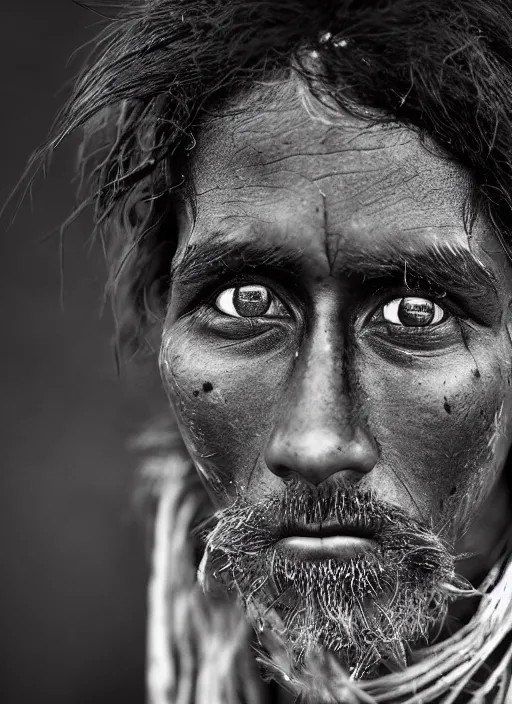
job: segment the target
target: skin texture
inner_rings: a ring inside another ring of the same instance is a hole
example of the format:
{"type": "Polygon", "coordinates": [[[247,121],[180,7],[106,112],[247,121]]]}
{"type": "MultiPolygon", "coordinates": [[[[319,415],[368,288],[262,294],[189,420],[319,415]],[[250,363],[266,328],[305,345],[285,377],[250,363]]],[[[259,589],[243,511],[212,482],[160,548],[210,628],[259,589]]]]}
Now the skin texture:
{"type": "Polygon", "coordinates": [[[512,270],[491,230],[478,217],[469,237],[463,222],[468,192],[469,176],[431,145],[422,145],[416,133],[400,126],[374,126],[348,115],[318,119],[308,114],[294,84],[287,84],[242,106],[240,111],[215,118],[203,131],[191,158],[195,198],[180,213],[180,236],[161,351],[161,371],[186,444],[216,507],[226,507],[241,493],[251,502],[281,492],[290,476],[317,485],[334,477],[369,490],[444,535],[458,553],[475,552],[478,558],[459,562],[459,571],[474,581],[495,557],[493,551],[508,522],[508,492],[503,471],[510,446],[511,366],[510,310],[512,270]],[[436,302],[446,319],[429,327],[406,327],[383,319],[386,303],[410,296],[436,302]],[[270,312],[254,319],[227,314],[234,287],[255,284],[267,287],[274,301],[270,312]],[[468,271],[455,261],[452,276],[427,254],[441,248],[464,255],[468,271]],[[260,255],[244,251],[249,243],[260,255]],[[209,264],[201,266],[201,252],[209,264]]]}

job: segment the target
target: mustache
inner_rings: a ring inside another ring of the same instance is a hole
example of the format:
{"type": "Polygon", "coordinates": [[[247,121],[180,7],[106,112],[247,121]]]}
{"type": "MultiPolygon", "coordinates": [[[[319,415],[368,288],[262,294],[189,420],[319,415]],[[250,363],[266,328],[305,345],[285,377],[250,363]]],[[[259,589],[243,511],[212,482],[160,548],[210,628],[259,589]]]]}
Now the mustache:
{"type": "Polygon", "coordinates": [[[370,492],[350,490],[345,486],[335,483],[318,487],[301,484],[297,481],[287,486],[284,492],[274,506],[264,508],[262,521],[270,530],[275,529],[275,537],[279,539],[293,535],[306,535],[312,532],[328,535],[338,532],[375,538],[382,529],[386,522],[390,520],[389,508],[376,500],[370,492]]]}
{"type": "Polygon", "coordinates": [[[238,540],[250,540],[253,546],[268,547],[286,537],[315,533],[324,535],[335,534],[357,535],[370,538],[386,544],[387,548],[397,547],[404,537],[420,546],[425,543],[434,548],[433,539],[440,549],[448,549],[447,544],[434,532],[434,527],[414,518],[401,508],[376,497],[373,491],[347,485],[342,480],[335,478],[316,486],[304,482],[297,477],[288,481],[281,491],[256,502],[250,502],[241,494],[232,505],[213,514],[195,528],[194,534],[205,540],[216,527],[228,530],[233,541],[233,550],[236,551],[238,540]]]}

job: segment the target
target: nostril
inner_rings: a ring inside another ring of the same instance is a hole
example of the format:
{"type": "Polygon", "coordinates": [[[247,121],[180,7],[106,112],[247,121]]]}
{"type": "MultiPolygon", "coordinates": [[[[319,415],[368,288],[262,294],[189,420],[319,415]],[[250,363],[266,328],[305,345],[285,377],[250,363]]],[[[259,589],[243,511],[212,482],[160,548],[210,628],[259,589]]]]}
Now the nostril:
{"type": "Polygon", "coordinates": [[[280,464],[270,468],[273,473],[278,476],[282,479],[288,481],[292,479],[296,473],[291,469],[284,465],[280,464]]]}
{"type": "Polygon", "coordinates": [[[281,464],[273,467],[269,467],[270,471],[281,479],[285,482],[290,482],[299,477],[304,481],[304,476],[299,472],[291,468],[281,464]]]}
{"type": "Polygon", "coordinates": [[[344,441],[339,434],[323,428],[321,429],[311,429],[295,438],[293,445],[285,434],[277,433],[272,437],[266,449],[265,460],[270,471],[286,482],[296,476],[311,484],[317,485],[326,480],[334,474],[344,472],[353,481],[360,479],[374,467],[378,458],[375,442],[360,429],[353,433],[349,439],[344,441]]]}

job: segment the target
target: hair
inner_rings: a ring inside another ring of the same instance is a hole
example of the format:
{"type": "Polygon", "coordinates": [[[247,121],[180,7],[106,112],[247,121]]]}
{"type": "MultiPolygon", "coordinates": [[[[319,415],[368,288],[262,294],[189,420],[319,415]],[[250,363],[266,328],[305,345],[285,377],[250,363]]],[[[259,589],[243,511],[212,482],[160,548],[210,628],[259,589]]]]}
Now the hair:
{"type": "Polygon", "coordinates": [[[193,192],[188,166],[199,131],[210,111],[250,92],[257,83],[299,74],[313,94],[367,120],[401,123],[432,139],[471,175],[471,193],[466,214],[469,225],[477,213],[484,215],[508,253],[512,250],[510,211],[512,201],[512,4],[507,0],[238,0],[132,0],[124,4],[108,24],[56,122],[55,129],[43,153],[50,154],[63,139],[79,128],[84,131],[78,166],[87,190],[84,201],[93,203],[95,226],[108,252],[110,292],[116,292],[119,312],[119,341],[126,350],[143,350],[154,315],[149,300],[157,300],[164,309],[168,294],[170,265],[177,243],[176,207],[193,192]],[[315,56],[314,69],[308,58],[315,56]]]}

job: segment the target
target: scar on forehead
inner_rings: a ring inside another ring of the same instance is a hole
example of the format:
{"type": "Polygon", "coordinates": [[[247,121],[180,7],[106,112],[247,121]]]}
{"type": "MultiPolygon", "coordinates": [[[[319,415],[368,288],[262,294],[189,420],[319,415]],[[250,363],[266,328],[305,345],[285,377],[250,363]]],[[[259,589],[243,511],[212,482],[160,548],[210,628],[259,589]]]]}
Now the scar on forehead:
{"type": "Polygon", "coordinates": [[[327,211],[326,196],[320,188],[319,189],[320,196],[322,200],[322,209],[323,231],[326,255],[329,266],[330,274],[332,275],[339,249],[339,237],[335,238],[329,232],[327,218],[327,211]]]}

